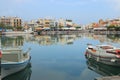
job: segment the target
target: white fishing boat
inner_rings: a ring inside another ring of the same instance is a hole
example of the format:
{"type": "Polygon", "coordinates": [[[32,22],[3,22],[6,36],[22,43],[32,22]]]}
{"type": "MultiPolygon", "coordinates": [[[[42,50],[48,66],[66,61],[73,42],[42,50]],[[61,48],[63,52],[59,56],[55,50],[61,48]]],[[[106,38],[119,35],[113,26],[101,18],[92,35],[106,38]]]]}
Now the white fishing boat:
{"type": "Polygon", "coordinates": [[[120,48],[117,48],[113,46],[109,45],[99,45],[95,46],[91,45],[87,45],[89,46],[87,47],[85,56],[88,58],[90,58],[96,60],[98,62],[99,62],[110,65],[115,66],[120,66],[120,48]]]}
{"type": "Polygon", "coordinates": [[[1,66],[1,78],[3,78],[7,76],[17,72],[25,68],[30,61],[30,55],[29,54],[30,50],[28,50],[24,52],[22,49],[18,48],[10,48],[8,49],[2,49],[2,53],[1,66]]]}

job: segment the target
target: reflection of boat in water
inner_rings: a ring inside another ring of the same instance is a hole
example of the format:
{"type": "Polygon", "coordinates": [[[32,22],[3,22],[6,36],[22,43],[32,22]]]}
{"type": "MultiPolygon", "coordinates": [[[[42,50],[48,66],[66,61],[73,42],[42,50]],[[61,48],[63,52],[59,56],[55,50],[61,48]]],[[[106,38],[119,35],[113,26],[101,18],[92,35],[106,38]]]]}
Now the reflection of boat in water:
{"type": "Polygon", "coordinates": [[[24,50],[17,48],[10,48],[12,49],[8,48],[10,49],[2,49],[2,53],[1,66],[1,77],[3,78],[7,76],[17,72],[25,68],[28,63],[29,63],[30,59],[29,50],[25,52],[22,51],[24,50]]]}
{"type": "Polygon", "coordinates": [[[120,66],[120,48],[118,48],[108,45],[99,45],[95,46],[89,45],[86,50],[86,55],[85,53],[86,57],[91,58],[97,61],[98,62],[99,62],[110,65],[115,66],[120,66]]]}
{"type": "Polygon", "coordinates": [[[31,74],[32,73],[31,68],[31,64],[29,62],[24,69],[20,71],[8,76],[3,78],[2,80],[30,80],[31,74]]]}
{"type": "Polygon", "coordinates": [[[103,76],[115,76],[120,75],[120,68],[119,67],[111,66],[101,63],[100,63],[93,59],[89,59],[88,58],[87,63],[89,69],[94,71],[99,74],[103,76]]]}

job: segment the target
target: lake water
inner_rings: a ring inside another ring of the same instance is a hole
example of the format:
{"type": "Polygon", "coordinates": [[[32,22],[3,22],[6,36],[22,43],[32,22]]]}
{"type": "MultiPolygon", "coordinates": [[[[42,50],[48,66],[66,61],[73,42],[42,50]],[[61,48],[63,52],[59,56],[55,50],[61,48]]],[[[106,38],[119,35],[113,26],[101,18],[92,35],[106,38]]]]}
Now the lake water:
{"type": "MultiPolygon", "coordinates": [[[[87,44],[89,43],[94,45],[101,44],[111,44],[115,46],[120,47],[120,36],[118,35],[103,35],[85,34],[79,33],[81,34],[63,35],[41,35],[35,36],[31,35],[15,36],[8,35],[6,36],[1,36],[1,47],[4,48],[17,47],[21,47],[25,50],[29,48],[31,48],[30,54],[31,56],[31,63],[28,67],[23,70],[19,72],[9,76],[3,79],[4,80],[93,80],[97,77],[107,76],[114,75],[118,75],[120,72],[114,67],[109,66],[100,64],[95,63],[97,62],[87,60],[84,55],[86,51],[87,44]]],[[[2,71],[1,74],[3,73],[2,71]]]]}

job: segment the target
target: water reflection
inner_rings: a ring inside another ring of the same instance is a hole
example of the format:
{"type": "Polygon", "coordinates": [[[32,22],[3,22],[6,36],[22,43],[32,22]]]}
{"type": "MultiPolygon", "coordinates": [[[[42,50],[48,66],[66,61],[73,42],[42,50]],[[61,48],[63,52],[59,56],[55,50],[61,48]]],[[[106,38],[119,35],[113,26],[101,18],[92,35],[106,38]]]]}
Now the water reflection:
{"type": "MultiPolygon", "coordinates": [[[[115,44],[118,44],[120,41],[120,37],[118,36],[113,36],[116,38],[111,38],[111,36],[109,35],[99,35],[84,33],[79,33],[81,34],[63,35],[55,35],[57,34],[51,35],[42,35],[34,36],[34,35],[10,36],[5,35],[0,38],[1,42],[1,47],[7,49],[7,48],[16,47],[21,47],[24,49],[30,46],[31,48],[31,54],[30,54],[32,57],[31,61],[32,65],[32,69],[31,67],[26,68],[23,70],[14,74],[7,76],[2,80],[19,80],[17,79],[24,80],[29,80],[30,74],[31,76],[31,80],[35,80],[39,79],[46,80],[57,80],[55,79],[64,80],[86,80],[93,79],[100,74],[103,75],[118,75],[120,71],[120,69],[119,69],[112,67],[106,66],[102,66],[102,64],[99,64],[93,61],[87,61],[87,66],[86,64],[86,60],[84,56],[84,53],[87,45],[85,44],[89,43],[98,44],[108,42],[112,43],[114,40],[115,44]],[[35,71],[31,74],[31,70],[33,71],[35,71]],[[17,78],[16,75],[20,77],[21,78],[17,78]],[[92,72],[95,71],[96,73],[92,72]],[[87,67],[88,65],[89,69],[87,67]],[[93,73],[95,74],[90,74],[93,73]]],[[[9,70],[8,68],[5,70],[9,70]]]]}
{"type": "Polygon", "coordinates": [[[119,44],[120,40],[120,36],[116,34],[116,35],[108,35],[110,34],[106,35],[98,35],[85,33],[81,33],[79,34],[65,35],[39,35],[34,37],[35,41],[39,44],[42,45],[46,45],[61,44],[73,44],[75,40],[86,37],[91,39],[98,40],[102,43],[107,42],[118,42],[119,44]],[[114,36],[114,38],[112,37],[114,36]]]}
{"type": "Polygon", "coordinates": [[[112,42],[116,42],[120,43],[120,35],[118,34],[110,34],[112,35],[107,35],[107,39],[108,38],[112,40],[112,42]]]}
{"type": "Polygon", "coordinates": [[[120,75],[120,68],[119,67],[111,66],[105,64],[99,63],[96,61],[92,59],[87,59],[87,62],[86,62],[89,69],[96,72],[97,73],[104,76],[109,76],[120,75]]]}
{"type": "Polygon", "coordinates": [[[55,35],[51,34],[53,35],[40,35],[36,36],[30,35],[14,36],[2,36],[1,39],[1,43],[2,47],[7,47],[5,46],[10,47],[14,47],[23,46],[24,44],[24,42],[29,42],[38,44],[43,45],[54,45],[58,44],[65,45],[73,44],[75,40],[86,37],[91,39],[98,40],[102,43],[107,42],[115,42],[119,43],[120,41],[120,35],[114,34],[116,35],[108,35],[110,34],[106,35],[99,35],[84,33],[80,33],[80,34],[64,35],[59,35],[53,34],[55,35]]]}
{"type": "Polygon", "coordinates": [[[23,36],[2,36],[1,41],[2,48],[4,48],[7,47],[5,48],[14,47],[23,46],[24,38],[23,36]]]}
{"type": "Polygon", "coordinates": [[[61,44],[73,44],[74,40],[75,40],[81,37],[81,35],[79,34],[74,34],[72,35],[41,35],[35,36],[35,40],[41,45],[48,45],[61,44]]]}

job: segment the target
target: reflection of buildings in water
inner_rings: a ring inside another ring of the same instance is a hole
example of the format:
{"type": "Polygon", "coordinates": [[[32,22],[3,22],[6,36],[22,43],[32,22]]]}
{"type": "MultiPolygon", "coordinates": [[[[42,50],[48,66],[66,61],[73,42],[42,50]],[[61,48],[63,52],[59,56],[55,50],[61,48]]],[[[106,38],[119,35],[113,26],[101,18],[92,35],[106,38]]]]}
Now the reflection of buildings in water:
{"type": "Polygon", "coordinates": [[[76,35],[61,35],[60,37],[59,35],[58,42],[58,43],[63,44],[72,44],[75,39],[76,39],[76,35]]]}
{"type": "Polygon", "coordinates": [[[25,52],[21,49],[17,48],[11,48],[5,49],[7,48],[3,49],[2,47],[2,52],[1,67],[1,78],[3,78],[10,75],[22,70],[23,69],[30,63],[30,59],[29,50],[25,52]]]}
{"type": "Polygon", "coordinates": [[[23,35],[3,35],[1,38],[1,43],[2,47],[14,47],[23,46],[24,42],[24,41],[29,42],[34,40],[33,37],[33,35],[30,35],[27,34],[23,35]]]}
{"type": "Polygon", "coordinates": [[[23,44],[24,38],[22,36],[10,37],[2,36],[1,41],[2,48],[3,47],[16,47],[24,45],[23,44]]]}
{"type": "Polygon", "coordinates": [[[110,35],[112,34],[108,35],[105,35],[107,34],[102,35],[90,33],[82,33],[78,34],[66,35],[41,35],[35,36],[35,41],[42,45],[46,45],[61,44],[66,44],[73,43],[73,41],[77,39],[82,37],[86,37],[92,39],[99,40],[101,43],[106,42],[118,42],[119,44],[120,40],[120,36],[116,35],[110,35]]]}
{"type": "Polygon", "coordinates": [[[118,34],[109,34],[99,35],[98,33],[98,35],[91,33],[84,33],[82,37],[87,37],[93,39],[98,40],[103,43],[104,42],[115,42],[120,43],[120,35],[118,34]]]}
{"type": "Polygon", "coordinates": [[[103,43],[104,42],[115,42],[119,43],[120,41],[120,36],[118,35],[96,35],[92,33],[78,33],[80,34],[75,34],[69,35],[71,34],[67,35],[60,35],[56,34],[52,35],[40,35],[36,36],[32,35],[28,35],[28,34],[20,36],[14,36],[16,35],[12,36],[8,36],[6,35],[1,37],[1,40],[2,44],[1,42],[2,47],[7,47],[5,46],[10,47],[23,46],[24,42],[30,42],[38,44],[39,43],[41,45],[49,45],[60,44],[64,45],[65,44],[73,44],[73,42],[77,39],[81,38],[81,37],[85,38],[84,37],[92,39],[98,40],[103,43]]]}
{"type": "Polygon", "coordinates": [[[30,80],[31,74],[32,73],[31,68],[31,63],[30,63],[28,64],[27,64],[25,68],[18,72],[15,72],[15,73],[5,77],[6,78],[1,79],[4,80],[30,80]]]}
{"type": "Polygon", "coordinates": [[[40,36],[35,36],[35,40],[38,41],[39,44],[44,45],[50,45],[54,42],[53,41],[50,36],[46,35],[48,36],[38,35],[40,36]]]}
{"type": "Polygon", "coordinates": [[[120,35],[118,34],[108,34],[107,37],[108,38],[113,42],[115,42],[120,43],[120,35]]]}
{"type": "MultiPolygon", "coordinates": [[[[78,39],[77,38],[76,35],[37,35],[39,36],[35,36],[35,40],[38,41],[39,44],[43,45],[47,45],[60,44],[72,44],[74,40],[78,39]]],[[[78,34],[77,36],[79,36],[78,34]]]]}
{"type": "Polygon", "coordinates": [[[94,71],[99,74],[103,76],[109,76],[120,75],[120,68],[118,67],[111,66],[100,63],[97,62],[97,61],[90,59],[88,59],[87,62],[88,68],[93,71],[94,71]]]}
{"type": "Polygon", "coordinates": [[[91,33],[85,33],[84,36],[89,38],[92,39],[98,40],[103,43],[104,42],[111,42],[111,40],[107,38],[107,35],[98,35],[91,33]]]}
{"type": "Polygon", "coordinates": [[[41,45],[49,45],[60,44],[64,45],[65,44],[73,44],[74,40],[81,38],[81,34],[82,36],[81,32],[80,34],[75,34],[69,35],[71,34],[67,35],[60,35],[56,34],[52,35],[40,35],[36,36],[32,35],[23,35],[19,36],[18,34],[17,36],[13,35],[15,36],[9,35],[2,36],[2,41],[1,39],[2,45],[1,43],[2,47],[6,48],[4,47],[18,47],[19,46],[20,47],[24,45],[24,42],[30,42],[38,44],[39,43],[41,45]]]}
{"type": "Polygon", "coordinates": [[[99,40],[101,42],[109,41],[108,40],[106,35],[93,35],[93,37],[95,40],[99,40]]]}

